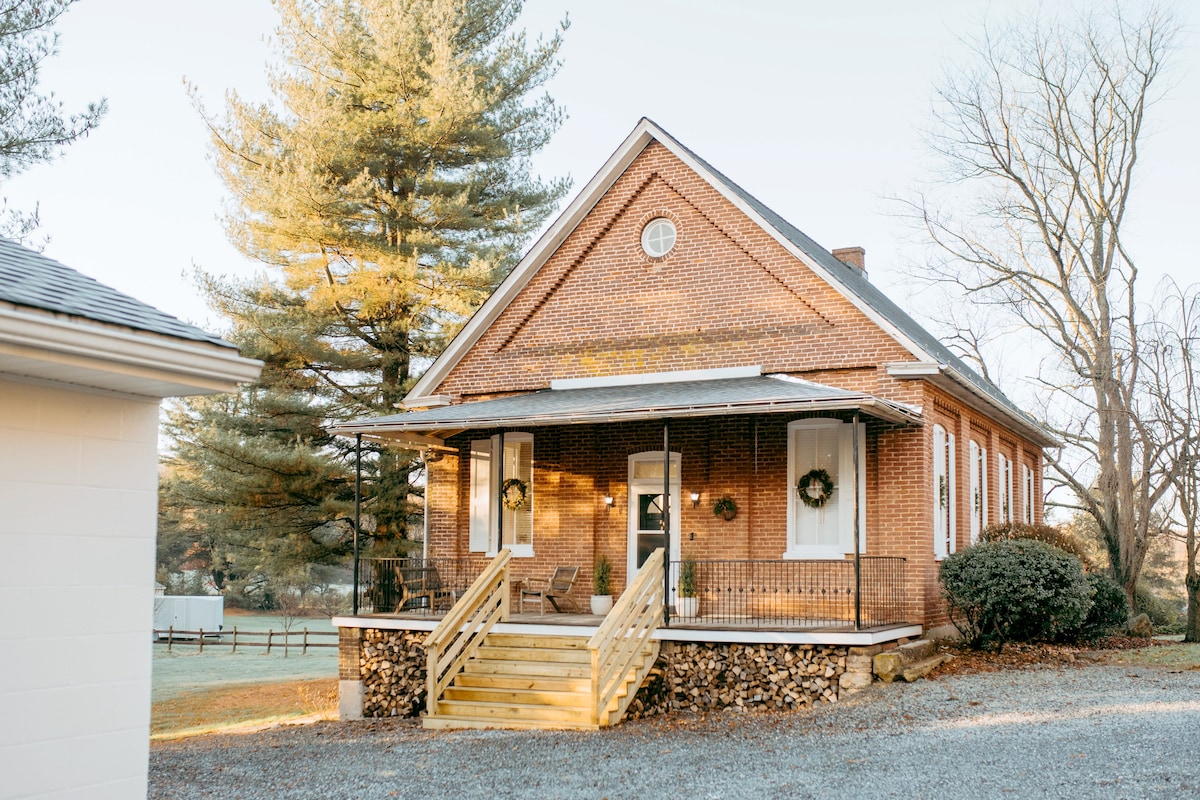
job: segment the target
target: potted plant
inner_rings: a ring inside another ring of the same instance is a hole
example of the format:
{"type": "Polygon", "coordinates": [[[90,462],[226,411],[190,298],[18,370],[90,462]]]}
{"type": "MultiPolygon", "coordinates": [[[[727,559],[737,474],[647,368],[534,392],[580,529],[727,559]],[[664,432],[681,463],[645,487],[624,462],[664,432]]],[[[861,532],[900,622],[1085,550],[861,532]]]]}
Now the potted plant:
{"type": "Polygon", "coordinates": [[[681,562],[680,568],[677,603],[677,614],[682,618],[693,618],[697,616],[698,610],[697,583],[697,564],[695,560],[689,557],[681,562]]]}
{"type": "Polygon", "coordinates": [[[714,516],[721,517],[726,521],[730,521],[736,516],[737,508],[735,501],[728,496],[723,496],[714,503],[713,510],[714,516]]]}
{"type": "Polygon", "coordinates": [[[594,565],[592,580],[593,594],[590,599],[591,611],[595,615],[605,615],[611,610],[613,603],[611,592],[611,564],[605,554],[601,553],[597,558],[594,565]]]}

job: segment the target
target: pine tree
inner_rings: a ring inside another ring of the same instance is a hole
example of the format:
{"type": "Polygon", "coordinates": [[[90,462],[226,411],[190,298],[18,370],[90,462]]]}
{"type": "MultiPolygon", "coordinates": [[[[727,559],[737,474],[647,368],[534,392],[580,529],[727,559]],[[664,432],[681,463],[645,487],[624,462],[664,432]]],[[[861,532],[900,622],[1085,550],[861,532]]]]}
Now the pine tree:
{"type": "MultiPolygon", "coordinates": [[[[229,190],[228,235],[243,252],[267,265],[267,273],[252,281],[205,280],[209,299],[241,329],[254,332],[262,357],[312,384],[311,407],[332,421],[393,412],[416,376],[515,263],[521,245],[546,217],[568,187],[566,181],[545,182],[532,176],[529,159],[560,125],[562,113],[548,95],[533,96],[557,70],[562,31],[532,43],[514,27],[523,4],[507,0],[275,0],[282,19],[276,35],[281,64],[270,71],[273,103],[249,103],[230,93],[222,120],[210,119],[216,165],[229,190]]],[[[380,538],[405,537],[410,513],[410,476],[420,465],[408,454],[378,448],[368,453],[370,510],[380,538]]]]}

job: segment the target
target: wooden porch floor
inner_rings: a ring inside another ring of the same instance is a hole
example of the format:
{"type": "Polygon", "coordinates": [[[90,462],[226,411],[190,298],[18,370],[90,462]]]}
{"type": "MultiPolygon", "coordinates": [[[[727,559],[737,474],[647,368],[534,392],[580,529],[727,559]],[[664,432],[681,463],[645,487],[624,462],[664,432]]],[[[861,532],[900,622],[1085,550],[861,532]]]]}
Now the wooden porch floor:
{"type": "MultiPolygon", "coordinates": [[[[695,631],[809,633],[844,633],[880,634],[915,627],[908,623],[874,626],[864,626],[856,631],[853,623],[839,620],[807,620],[785,621],[747,617],[734,620],[707,618],[703,616],[682,619],[672,616],[669,631],[695,631]]],[[[603,622],[604,616],[581,613],[514,613],[510,615],[507,624],[554,627],[597,628],[603,622]]],[[[398,613],[360,614],[357,619],[374,619],[425,623],[418,627],[424,628],[441,620],[446,612],[410,611],[398,613]]]]}

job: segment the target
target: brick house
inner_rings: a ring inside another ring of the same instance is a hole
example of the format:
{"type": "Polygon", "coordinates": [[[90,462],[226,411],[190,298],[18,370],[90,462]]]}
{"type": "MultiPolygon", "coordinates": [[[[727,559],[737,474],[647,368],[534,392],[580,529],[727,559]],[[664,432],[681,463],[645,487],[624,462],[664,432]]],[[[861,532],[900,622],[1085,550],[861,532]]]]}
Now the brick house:
{"type": "Polygon", "coordinates": [[[700,604],[696,618],[671,622],[671,627],[702,628],[707,619],[725,631],[740,629],[819,632],[807,641],[877,643],[948,623],[937,585],[938,562],[997,520],[1041,521],[1042,448],[1054,444],[1048,434],[870,283],[860,247],[828,252],[645,118],[409,392],[401,414],[343,425],[339,432],[386,438],[428,453],[427,555],[429,559],[487,557],[507,548],[512,580],[547,576],[558,564],[582,567],[576,597],[585,606],[591,568],[601,553],[613,563],[614,595],[625,590],[652,549],[669,547],[665,605],[677,609],[680,561],[697,562],[700,604]],[[737,506],[731,520],[713,512],[722,497],[737,506]],[[869,630],[872,639],[838,639],[839,632],[869,630]]]}

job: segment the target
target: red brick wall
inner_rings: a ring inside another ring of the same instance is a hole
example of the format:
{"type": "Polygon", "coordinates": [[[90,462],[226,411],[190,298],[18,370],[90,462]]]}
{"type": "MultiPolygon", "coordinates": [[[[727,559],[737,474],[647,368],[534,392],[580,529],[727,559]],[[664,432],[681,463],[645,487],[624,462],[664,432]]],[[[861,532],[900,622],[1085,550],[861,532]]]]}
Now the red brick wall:
{"type": "MultiPolygon", "coordinates": [[[[865,447],[867,554],[904,556],[909,617],[931,626],[948,621],[938,588],[932,537],[932,424],[938,422],[957,435],[957,547],[969,544],[969,441],[975,430],[989,451],[989,507],[994,520],[1000,506],[994,454],[1003,451],[1013,460],[1018,483],[1021,463],[1041,466],[1038,448],[922,380],[896,380],[881,365],[914,357],[660,145],[653,143],[631,166],[434,391],[463,400],[548,387],[551,379],[752,365],[923,407],[927,425],[903,428],[869,419],[865,447]],[[640,233],[647,220],[668,215],[677,225],[677,245],[666,258],[652,262],[640,249],[640,233]]],[[[672,449],[683,454],[681,526],[684,554],[699,558],[776,559],[785,551],[788,494],[786,426],[795,414],[672,421],[672,449]],[[712,516],[712,501],[727,493],[738,503],[739,513],[730,523],[712,516]],[[700,508],[692,509],[688,495],[700,491],[700,508]]],[[[615,590],[626,585],[628,455],[662,449],[661,423],[534,428],[534,559],[514,559],[513,577],[547,577],[557,564],[579,564],[577,599],[586,602],[595,555],[604,552],[613,561],[615,590]],[[616,498],[612,510],[603,504],[605,494],[616,498]]],[[[430,555],[465,554],[468,546],[468,460],[450,454],[430,468],[430,555]]],[[[455,448],[492,433],[477,430],[446,442],[455,448]]],[[[1035,517],[1041,520],[1039,467],[1035,517]]]]}
{"type": "Polygon", "coordinates": [[[551,379],[724,367],[736,365],[762,365],[767,372],[810,372],[809,377],[842,386],[834,370],[861,369],[851,377],[860,387],[880,394],[896,386],[877,365],[887,361],[912,360],[912,356],[669,152],[656,142],[644,151],[436,389],[437,393],[459,396],[547,387],[551,379]],[[646,221],[657,216],[670,216],[677,224],[677,245],[665,258],[653,263],[640,249],[640,235],[646,221]]]}

